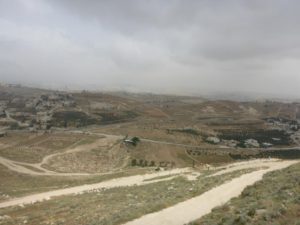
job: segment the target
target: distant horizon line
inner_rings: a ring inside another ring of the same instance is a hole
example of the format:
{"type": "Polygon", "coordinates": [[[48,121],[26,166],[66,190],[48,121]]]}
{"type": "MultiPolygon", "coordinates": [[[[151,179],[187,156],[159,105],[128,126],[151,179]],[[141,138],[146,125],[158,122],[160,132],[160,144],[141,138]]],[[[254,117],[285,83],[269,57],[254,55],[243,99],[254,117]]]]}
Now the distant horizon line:
{"type": "Polygon", "coordinates": [[[137,89],[135,90],[118,87],[110,88],[112,89],[102,87],[94,88],[71,88],[67,85],[62,85],[60,88],[59,86],[55,87],[48,86],[41,84],[24,84],[17,82],[0,82],[1,86],[21,87],[53,91],[72,92],[82,92],[84,91],[97,93],[101,92],[108,93],[115,93],[122,92],[132,94],[140,94],[163,95],[185,97],[194,97],[211,99],[216,100],[225,100],[242,101],[240,100],[249,101],[261,101],[265,100],[278,101],[293,101],[300,102],[300,96],[293,96],[289,94],[283,95],[272,93],[265,93],[257,92],[257,93],[249,91],[225,91],[213,92],[205,91],[201,93],[189,92],[184,93],[184,92],[160,91],[142,91],[137,89]]]}

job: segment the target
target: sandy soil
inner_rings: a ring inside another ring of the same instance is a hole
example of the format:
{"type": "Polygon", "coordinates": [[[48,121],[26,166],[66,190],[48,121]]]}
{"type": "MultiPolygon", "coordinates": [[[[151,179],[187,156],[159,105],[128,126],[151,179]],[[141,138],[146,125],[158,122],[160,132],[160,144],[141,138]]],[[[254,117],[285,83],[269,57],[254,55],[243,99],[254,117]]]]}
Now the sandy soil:
{"type": "Polygon", "coordinates": [[[11,206],[23,205],[45,200],[49,200],[50,198],[65,195],[76,194],[80,194],[89,191],[100,189],[107,189],[117,187],[127,186],[140,185],[144,185],[157,182],[164,180],[168,180],[173,178],[173,176],[161,179],[157,179],[149,181],[144,181],[147,180],[168,175],[176,175],[184,173],[190,172],[190,169],[186,168],[176,169],[167,171],[163,171],[142,175],[138,175],[120,178],[110,180],[94,184],[86,185],[52,191],[31,195],[0,203],[0,208],[3,208],[11,206]]]}

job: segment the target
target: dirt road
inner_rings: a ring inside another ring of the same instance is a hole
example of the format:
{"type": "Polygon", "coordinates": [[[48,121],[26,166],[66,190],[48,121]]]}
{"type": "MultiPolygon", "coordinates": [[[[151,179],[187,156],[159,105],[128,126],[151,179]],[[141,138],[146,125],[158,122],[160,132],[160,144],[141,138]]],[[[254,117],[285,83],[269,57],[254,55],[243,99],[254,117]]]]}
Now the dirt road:
{"type": "Polygon", "coordinates": [[[278,159],[255,159],[257,160],[252,160],[248,161],[233,163],[228,165],[224,167],[217,167],[213,169],[217,169],[215,170],[221,169],[221,170],[209,176],[212,176],[210,177],[222,175],[228,173],[229,173],[240,170],[254,168],[261,168],[270,167],[275,164],[276,164],[281,161],[278,159]]]}
{"type": "Polygon", "coordinates": [[[79,152],[84,151],[88,151],[95,148],[100,147],[108,147],[113,144],[118,140],[116,137],[104,137],[106,138],[101,138],[92,143],[83,145],[78,145],[78,142],[77,142],[73,145],[64,151],[59,153],[52,154],[45,157],[43,159],[41,163],[38,164],[40,165],[45,164],[52,158],[57,156],[66,154],[71,153],[79,152]]]}
{"type": "Polygon", "coordinates": [[[45,169],[46,168],[41,167],[37,164],[33,164],[21,162],[19,162],[0,157],[0,164],[4,165],[4,166],[13,171],[20,173],[36,176],[85,176],[90,175],[92,174],[84,173],[59,173],[45,169]]]}
{"type": "Polygon", "coordinates": [[[77,152],[86,151],[99,147],[108,147],[116,142],[118,139],[115,137],[108,136],[108,137],[98,139],[98,140],[92,143],[82,145],[78,145],[79,141],[70,146],[66,149],[63,151],[59,153],[55,153],[44,157],[42,161],[39,163],[28,163],[11,160],[0,156],[0,163],[9,169],[16,172],[30,175],[39,176],[79,176],[94,175],[96,174],[84,173],[62,173],[51,171],[47,169],[46,169],[42,166],[45,164],[51,159],[60,155],[77,152]]]}
{"type": "Polygon", "coordinates": [[[167,208],[155,213],[149,214],[135,220],[129,222],[123,225],[139,225],[143,224],[152,225],[183,225],[200,218],[204,215],[210,213],[212,209],[218,206],[222,205],[231,199],[231,198],[239,196],[241,193],[247,186],[252,185],[263,178],[263,175],[271,171],[282,169],[300,161],[279,161],[272,163],[269,168],[245,174],[228,182],[210,190],[199,196],[188,200],[171,207],[167,208]]]}
{"type": "MultiPolygon", "coordinates": [[[[20,162],[4,158],[5,157],[0,157],[0,163],[13,171],[30,175],[45,176],[45,175],[50,176],[72,176],[76,175],[81,176],[92,175],[88,173],[61,173],[48,170],[43,167],[49,160],[57,156],[65,154],[83,151],[87,151],[100,146],[104,147],[110,145],[123,137],[119,135],[115,135],[100,133],[86,132],[78,130],[72,131],[65,131],[65,132],[77,134],[77,133],[84,134],[90,134],[99,136],[99,139],[93,143],[89,144],[81,145],[77,146],[78,143],[76,143],[59,153],[52,154],[45,157],[43,159],[40,163],[33,163],[35,164],[30,163],[20,162]]],[[[162,144],[193,148],[198,148],[201,146],[196,146],[169,142],[152,140],[148,139],[141,139],[142,141],[154,143],[158,144],[162,144]]],[[[296,149],[300,150],[300,147],[290,147],[288,148],[277,148],[283,150],[286,149],[296,149]]],[[[60,133],[59,131],[54,133],[60,133]]],[[[272,148],[274,151],[276,148],[272,148]]]]}
{"type": "Polygon", "coordinates": [[[41,193],[15,199],[0,203],[0,208],[3,208],[11,206],[23,205],[45,200],[49,200],[50,198],[65,195],[76,194],[80,194],[84,192],[91,191],[99,189],[107,189],[117,187],[127,186],[140,185],[144,185],[174,178],[174,176],[185,173],[190,172],[190,169],[186,168],[177,169],[166,171],[157,172],[143,175],[138,175],[126,177],[119,178],[94,184],[86,185],[82,185],[80,186],[63,189],[41,193]],[[159,178],[157,179],[148,181],[153,178],[159,178]],[[169,175],[171,177],[162,177],[169,175]],[[160,176],[163,179],[159,179],[160,176]]]}

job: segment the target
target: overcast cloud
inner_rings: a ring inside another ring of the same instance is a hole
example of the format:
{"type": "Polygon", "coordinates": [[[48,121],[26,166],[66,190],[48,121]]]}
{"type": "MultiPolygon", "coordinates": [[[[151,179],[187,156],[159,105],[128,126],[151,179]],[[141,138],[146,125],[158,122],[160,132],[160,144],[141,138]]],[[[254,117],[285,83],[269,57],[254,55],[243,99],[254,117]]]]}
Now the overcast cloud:
{"type": "Polygon", "coordinates": [[[300,0],[223,0],[172,0],[168,1],[156,0],[112,0],[108,1],[94,0],[0,0],[0,81],[61,88],[66,87],[73,89],[100,89],[146,91],[185,94],[196,94],[220,92],[244,92],[273,93],[279,95],[300,97],[300,0]]]}

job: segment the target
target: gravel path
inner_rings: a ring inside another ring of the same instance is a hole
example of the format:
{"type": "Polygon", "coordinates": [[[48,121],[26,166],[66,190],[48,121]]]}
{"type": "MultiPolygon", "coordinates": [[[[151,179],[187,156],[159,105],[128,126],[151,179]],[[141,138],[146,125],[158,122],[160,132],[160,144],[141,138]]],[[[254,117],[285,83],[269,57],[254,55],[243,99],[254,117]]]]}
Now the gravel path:
{"type": "Polygon", "coordinates": [[[212,209],[218,206],[222,205],[227,202],[234,197],[238,197],[247,186],[252,185],[256,182],[262,179],[264,174],[276,170],[282,169],[287,167],[300,161],[280,161],[272,163],[268,169],[264,169],[245,174],[228,182],[210,190],[201,195],[155,213],[145,215],[135,220],[129,222],[123,225],[139,225],[143,224],[152,225],[183,225],[200,218],[205,215],[211,212],[212,209]]]}

